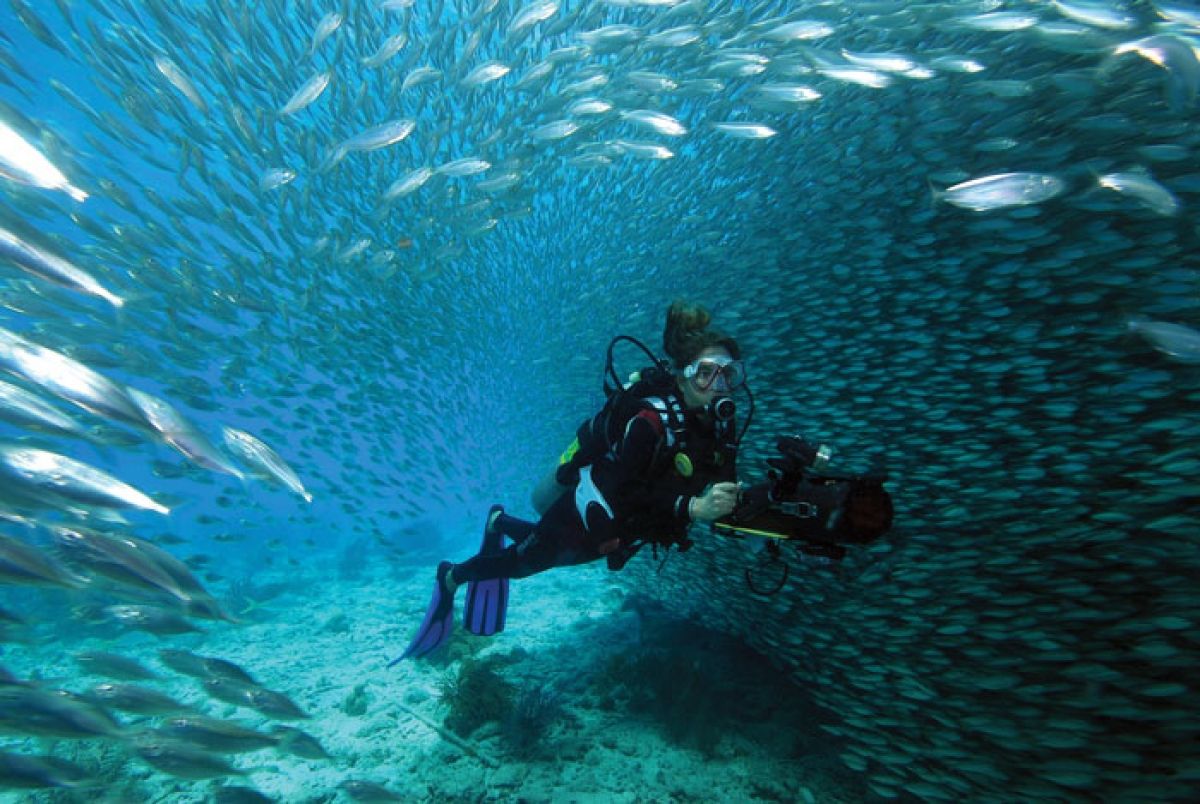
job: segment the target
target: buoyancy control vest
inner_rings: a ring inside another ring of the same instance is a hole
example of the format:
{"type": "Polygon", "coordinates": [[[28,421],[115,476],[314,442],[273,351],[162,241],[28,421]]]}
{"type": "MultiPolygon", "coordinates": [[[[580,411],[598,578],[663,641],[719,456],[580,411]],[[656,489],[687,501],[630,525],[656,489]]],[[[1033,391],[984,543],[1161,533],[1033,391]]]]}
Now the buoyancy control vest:
{"type": "MultiPolygon", "coordinates": [[[[737,451],[736,427],[734,420],[714,421],[710,436],[684,405],[673,375],[657,366],[637,372],[623,387],[611,391],[602,409],[581,424],[572,443],[560,458],[555,478],[562,486],[574,486],[579,480],[580,470],[616,453],[630,421],[637,416],[645,416],[660,436],[652,459],[637,481],[644,496],[654,498],[700,495],[709,483],[719,479],[732,479],[737,451]]],[[[686,538],[686,527],[680,527],[677,522],[635,511],[629,512],[622,524],[627,533],[622,542],[641,540],[661,544],[680,544],[686,538]]]]}

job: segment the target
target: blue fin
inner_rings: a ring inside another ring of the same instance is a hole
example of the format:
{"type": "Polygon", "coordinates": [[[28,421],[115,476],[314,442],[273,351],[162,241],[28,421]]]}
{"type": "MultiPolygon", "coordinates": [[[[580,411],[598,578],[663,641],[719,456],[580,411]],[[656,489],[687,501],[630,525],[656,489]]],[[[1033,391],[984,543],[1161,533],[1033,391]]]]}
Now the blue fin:
{"type": "MultiPolygon", "coordinates": [[[[464,616],[464,625],[469,632],[481,636],[493,636],[504,629],[509,595],[509,581],[506,577],[468,583],[464,616]]],[[[491,522],[495,513],[504,511],[500,505],[494,505],[489,511],[485,524],[483,540],[479,555],[491,555],[501,552],[504,546],[504,533],[490,531],[487,524],[491,522]]]]}
{"type": "Polygon", "coordinates": [[[433,595],[423,621],[417,633],[402,655],[387,664],[389,668],[407,658],[420,658],[435,650],[447,641],[453,631],[454,621],[454,596],[445,589],[445,575],[454,566],[451,562],[443,561],[438,566],[433,595]]]}

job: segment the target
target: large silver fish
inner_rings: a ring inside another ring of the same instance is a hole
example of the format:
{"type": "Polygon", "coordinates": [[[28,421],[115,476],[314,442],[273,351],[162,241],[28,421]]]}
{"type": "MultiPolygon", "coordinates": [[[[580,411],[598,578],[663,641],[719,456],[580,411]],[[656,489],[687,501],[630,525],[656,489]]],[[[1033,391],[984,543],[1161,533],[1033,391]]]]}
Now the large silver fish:
{"type": "Polygon", "coordinates": [[[343,14],[339,12],[329,12],[320,20],[313,34],[309,50],[309,55],[314,54],[326,40],[336,32],[342,25],[345,19],[343,14]]]}
{"type": "Polygon", "coordinates": [[[277,746],[281,742],[281,738],[272,734],[260,732],[235,722],[196,715],[168,719],[160,728],[160,734],[210,750],[222,753],[239,753],[277,746]]]}
{"type": "Polygon", "coordinates": [[[332,78],[332,72],[327,71],[314,75],[298,88],[279,111],[280,115],[293,115],[305,109],[319,98],[329,85],[332,78]]]}
{"type": "Polygon", "coordinates": [[[5,259],[33,275],[67,288],[101,298],[116,307],[121,307],[125,301],[105,288],[89,273],[65,259],[22,238],[0,225],[0,259],[5,259]]]}
{"type": "Polygon", "coordinates": [[[1133,198],[1146,208],[1161,216],[1174,216],[1180,212],[1181,204],[1175,195],[1146,172],[1136,171],[1106,173],[1097,179],[1099,186],[1133,198]]]}
{"type": "Polygon", "coordinates": [[[156,680],[160,677],[136,660],[126,656],[105,651],[92,650],[79,652],[74,655],[75,661],[87,672],[124,681],[156,680]]]}
{"type": "Polygon", "coordinates": [[[258,438],[244,431],[226,426],[223,430],[225,443],[231,451],[237,454],[251,470],[260,476],[271,478],[280,482],[289,489],[304,498],[306,502],[312,502],[312,495],[307,491],[299,477],[281,456],[258,438]]]}
{"type": "Polygon", "coordinates": [[[105,533],[78,527],[55,527],[53,533],[61,554],[75,566],[110,580],[121,586],[151,592],[179,607],[188,615],[216,619],[229,619],[208,591],[183,562],[154,544],[131,536],[105,533]]]}
{"type": "Polygon", "coordinates": [[[175,62],[165,56],[157,55],[154,59],[155,68],[181,93],[204,114],[208,114],[208,106],[194,85],[175,62]]]}
{"type": "Polygon", "coordinates": [[[8,535],[0,534],[0,582],[12,584],[55,586],[67,588],[80,588],[86,584],[86,579],[70,572],[50,557],[31,545],[8,535]]]}
{"type": "Polygon", "coordinates": [[[148,734],[138,739],[134,744],[134,751],[144,761],[160,771],[179,778],[194,780],[200,780],[238,775],[244,773],[221,758],[202,749],[179,741],[148,734]]]}
{"type": "Polygon", "coordinates": [[[174,610],[146,604],[124,604],[105,607],[105,612],[120,624],[132,629],[145,631],[161,637],[165,636],[196,632],[201,630],[174,610]]]}
{"type": "Polygon", "coordinates": [[[402,32],[393,35],[384,40],[373,54],[362,59],[362,65],[372,68],[378,68],[393,57],[404,47],[408,40],[407,34],[402,32]]]}
{"type": "Polygon", "coordinates": [[[412,119],[396,119],[371,127],[342,142],[339,147],[349,151],[372,151],[392,145],[402,141],[414,130],[415,124],[412,119]]]}
{"type": "Polygon", "coordinates": [[[0,381],[0,418],[18,426],[82,437],[87,436],[87,431],[76,421],[40,397],[25,389],[4,381],[0,381]]]}
{"type": "Polygon", "coordinates": [[[106,682],[92,687],[89,692],[90,697],[108,707],[119,711],[151,716],[186,713],[194,708],[179,701],[164,693],[149,688],[131,684],[106,682]]]}
{"type": "Polygon", "coordinates": [[[111,475],[81,461],[50,451],[13,443],[0,443],[0,477],[9,490],[26,496],[29,500],[47,507],[67,509],[84,513],[94,508],[110,509],[133,508],[168,515],[169,509],[134,487],[119,480],[111,475]]]}
{"type": "Polygon", "coordinates": [[[935,193],[935,197],[957,206],[977,212],[983,212],[1006,208],[1036,204],[1051,200],[1066,190],[1066,183],[1054,175],[1017,172],[986,176],[959,183],[935,193]]]}
{"type": "Polygon", "coordinates": [[[241,478],[241,473],[212,442],[171,404],[160,398],[129,386],[126,393],[140,409],[146,421],[164,442],[172,446],[199,466],[241,478]]]}
{"type": "Polygon", "coordinates": [[[0,118],[0,176],[24,184],[47,189],[61,190],[77,201],[81,202],[87,199],[89,194],[71,183],[63,173],[40,151],[31,144],[6,122],[0,118]]]}
{"type": "Polygon", "coordinates": [[[0,327],[0,368],[40,386],[51,393],[92,413],[135,428],[142,429],[148,425],[141,411],[120,386],[76,360],[60,352],[41,346],[0,327]]]}
{"type": "Polygon", "coordinates": [[[8,685],[0,687],[0,730],[11,733],[67,739],[85,739],[99,737],[121,737],[124,733],[121,725],[102,708],[75,697],[33,687],[8,685]]]}
{"type": "Polygon", "coordinates": [[[1128,323],[1129,330],[1142,336],[1159,351],[1176,360],[1185,363],[1200,364],[1200,330],[1193,327],[1171,322],[1140,319],[1131,319],[1128,323]]]}
{"type": "Polygon", "coordinates": [[[384,200],[391,201],[414,192],[427,182],[434,174],[434,170],[426,166],[413,169],[399,178],[386,188],[383,194],[384,200]]]}

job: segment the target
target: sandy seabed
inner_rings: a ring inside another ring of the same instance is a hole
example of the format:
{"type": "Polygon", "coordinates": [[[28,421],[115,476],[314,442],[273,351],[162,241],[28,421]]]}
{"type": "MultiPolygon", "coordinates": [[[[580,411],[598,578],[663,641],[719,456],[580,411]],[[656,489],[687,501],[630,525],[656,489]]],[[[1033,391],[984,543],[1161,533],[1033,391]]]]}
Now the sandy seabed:
{"type": "MultiPolygon", "coordinates": [[[[432,586],[433,567],[371,565],[355,580],[311,579],[245,613],[240,624],[205,623],[206,632],[160,638],[133,631],[72,646],[36,635],[50,626],[31,626],[36,637],[6,648],[3,663],[18,676],[42,677],[79,693],[104,679],[84,674],[68,657],[81,650],[107,650],[137,659],[163,676],[159,681],[141,682],[214,716],[266,731],[275,723],[256,712],[208,698],[197,680],[173,673],[156,656],[161,647],[184,649],[237,662],[267,688],[285,693],[312,717],[287,723],[314,736],[333,758],[309,761],[273,748],[226,757],[245,775],[199,782],[174,778],[112,748],[98,761],[85,742],[13,738],[0,742],[6,750],[71,758],[90,770],[102,769],[106,784],[90,790],[0,794],[0,800],[18,802],[210,802],[221,785],[250,787],[279,802],[354,801],[340,786],[348,780],[372,781],[405,801],[644,802],[760,801],[860,801],[854,781],[831,753],[800,689],[777,679],[766,690],[745,678],[722,678],[729,666],[695,651],[687,660],[721,698],[721,718],[696,716],[710,736],[701,747],[677,726],[693,713],[677,712],[674,731],[655,712],[637,711],[620,692],[643,680],[610,678],[613,656],[636,652],[675,627],[658,613],[653,627],[602,565],[561,569],[513,583],[506,631],[492,638],[476,637],[458,625],[450,643],[428,658],[385,667],[404,648],[422,618],[432,586]],[[514,687],[553,689],[557,711],[534,746],[518,751],[502,723],[485,722],[469,734],[453,734],[443,725],[449,710],[439,694],[444,682],[469,660],[495,663],[514,687]],[[736,715],[739,699],[771,696],[770,711],[744,720],[736,715]]],[[[154,726],[156,721],[126,715],[131,732],[154,726]]],[[[457,612],[460,618],[465,595],[459,590],[457,612]]],[[[714,635],[717,652],[728,638],[714,635]]]]}

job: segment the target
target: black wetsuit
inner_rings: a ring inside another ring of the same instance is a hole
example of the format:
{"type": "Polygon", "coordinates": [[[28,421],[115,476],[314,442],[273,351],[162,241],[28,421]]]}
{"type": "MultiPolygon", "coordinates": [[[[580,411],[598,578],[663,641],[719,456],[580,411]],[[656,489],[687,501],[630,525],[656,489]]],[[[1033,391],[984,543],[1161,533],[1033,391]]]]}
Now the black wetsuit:
{"type": "MultiPolygon", "coordinates": [[[[690,412],[683,415],[683,436],[670,428],[662,396],[645,400],[645,405],[626,422],[622,437],[603,457],[579,469],[577,479],[565,464],[559,468],[559,482],[572,486],[555,501],[537,524],[501,514],[494,526],[515,542],[497,555],[475,557],[454,567],[454,581],[461,583],[498,578],[524,578],[550,568],[587,563],[609,555],[616,556],[642,542],[687,545],[686,536],[691,521],[688,512],[689,502],[711,483],[736,480],[731,422],[719,431],[690,412]],[[687,462],[677,459],[681,452],[687,455],[687,462]]],[[[618,567],[610,557],[610,567],[618,567]]]]}

